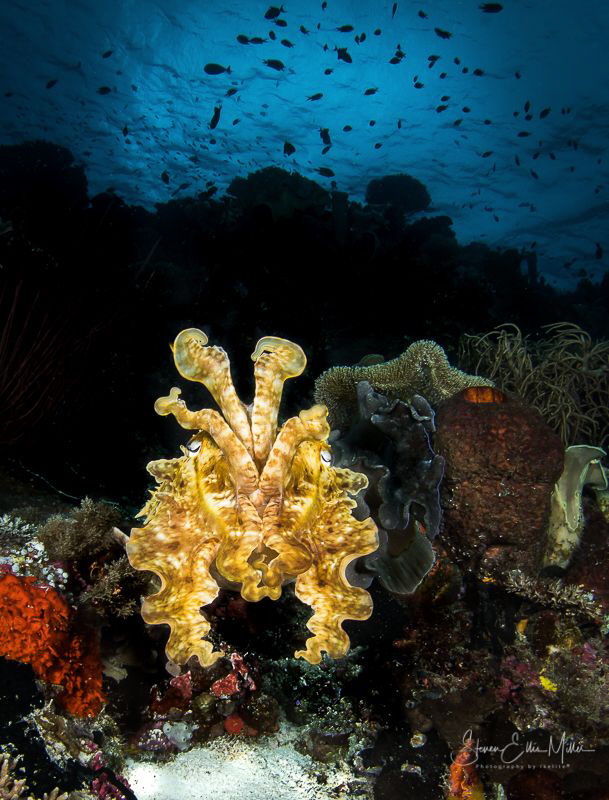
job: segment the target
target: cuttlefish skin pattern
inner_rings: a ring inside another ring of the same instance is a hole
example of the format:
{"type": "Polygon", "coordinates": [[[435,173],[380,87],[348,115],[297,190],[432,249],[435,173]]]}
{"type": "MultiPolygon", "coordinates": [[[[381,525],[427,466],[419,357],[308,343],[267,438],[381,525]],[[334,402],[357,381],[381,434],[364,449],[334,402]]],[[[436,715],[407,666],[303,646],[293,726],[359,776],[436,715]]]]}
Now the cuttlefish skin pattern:
{"type": "Polygon", "coordinates": [[[356,520],[351,513],[357,502],[352,498],[368,485],[365,475],[331,465],[326,406],[316,405],[290,418],[278,429],[278,418],[284,380],[303,374],[307,357],[298,345],[278,337],[263,337],[254,349],[255,398],[249,407],[240,401],[233,385],[228,356],[222,348],[208,345],[207,335],[192,327],[179,333],[171,349],[180,376],[205,385],[220,409],[189,410],[176,387],[154,404],[160,415],[173,415],[181,427],[194,432],[179,458],[155,460],[146,466],[158,484],[138,516],[145,518],[142,527],[132,529],[126,550],[133,568],[154,572],[160,580],[160,590],[142,600],[142,616],[148,624],[167,624],[171,629],[166,651],[172,661],[183,666],[193,655],[206,667],[223,655],[207,639],[211,626],[202,609],[214,600],[220,591],[214,573],[237,586],[246,602],[280,598],[284,583],[294,580],[296,596],[314,612],[306,625],[313,634],[296,656],[318,664],[324,650],[332,659],[346,655],[350,641],[341,624],[345,619],[366,620],[373,610],[369,593],[348,583],[345,572],[349,562],[378,549],[377,529],[372,519],[356,520]]]}

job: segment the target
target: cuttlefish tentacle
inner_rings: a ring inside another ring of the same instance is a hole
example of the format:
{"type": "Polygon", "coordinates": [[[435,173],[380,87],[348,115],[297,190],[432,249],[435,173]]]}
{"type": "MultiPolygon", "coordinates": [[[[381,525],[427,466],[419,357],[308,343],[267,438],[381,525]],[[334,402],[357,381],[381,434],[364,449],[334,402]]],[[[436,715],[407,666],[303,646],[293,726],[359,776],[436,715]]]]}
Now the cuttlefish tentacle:
{"type": "Polygon", "coordinates": [[[297,377],[304,371],[306,364],[306,355],[300,346],[287,340],[276,337],[265,337],[259,340],[252,355],[252,359],[255,363],[254,371],[256,387],[251,416],[251,425],[253,440],[254,455],[259,466],[264,464],[272,447],[277,431],[277,422],[284,382],[289,378],[297,377]]]}
{"type": "Polygon", "coordinates": [[[283,426],[276,438],[261,474],[259,483],[261,492],[266,498],[282,494],[292,461],[299,445],[306,441],[326,441],[330,433],[330,429],[327,419],[328,412],[325,405],[316,405],[309,409],[301,411],[298,417],[292,417],[283,426]]]}
{"type": "Polygon", "coordinates": [[[170,391],[169,396],[157,399],[154,406],[156,413],[164,416],[172,414],[183,428],[191,430],[205,431],[209,434],[224,454],[230,466],[230,472],[236,482],[236,489],[246,494],[251,494],[257,489],[259,477],[257,469],[250,454],[243,443],[235,434],[219,413],[212,409],[204,409],[195,412],[188,409],[180,396],[180,390],[174,386],[170,391]]]}
{"type": "Polygon", "coordinates": [[[259,587],[263,576],[262,570],[256,562],[255,553],[262,548],[263,534],[261,520],[257,510],[247,495],[239,494],[237,498],[237,511],[239,524],[232,527],[226,527],[216,556],[216,566],[222,576],[228,580],[241,584],[241,595],[247,602],[255,602],[267,595],[266,590],[259,587]]]}
{"type": "Polygon", "coordinates": [[[207,346],[208,338],[204,332],[195,328],[189,328],[178,334],[172,347],[175,363],[179,373],[186,379],[201,383],[206,387],[218,405],[228,424],[247,449],[253,455],[252,434],[246,407],[238,397],[232,381],[228,356],[222,348],[214,346],[207,346]]]}

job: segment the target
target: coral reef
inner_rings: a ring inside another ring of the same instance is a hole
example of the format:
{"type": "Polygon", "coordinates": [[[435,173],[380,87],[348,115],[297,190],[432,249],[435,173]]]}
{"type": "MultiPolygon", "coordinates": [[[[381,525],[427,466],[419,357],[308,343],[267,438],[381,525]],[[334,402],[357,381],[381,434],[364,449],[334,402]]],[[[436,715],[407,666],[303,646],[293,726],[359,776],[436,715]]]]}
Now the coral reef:
{"type": "Polygon", "coordinates": [[[543,326],[544,336],[536,340],[524,335],[516,325],[510,323],[501,325],[489,333],[481,335],[464,334],[460,341],[458,362],[467,369],[479,370],[496,382],[498,387],[521,396],[541,413],[550,426],[559,433],[565,446],[577,444],[590,444],[606,447],[609,442],[609,423],[606,412],[609,401],[609,340],[594,341],[588,333],[575,323],[561,322],[543,326]]]}
{"type": "Polygon", "coordinates": [[[442,492],[443,517],[442,540],[460,565],[475,569],[503,571],[518,568],[530,574],[536,573],[541,567],[546,544],[552,491],[563,469],[564,455],[562,443],[536,410],[519,400],[506,395],[473,389],[460,392],[440,405],[436,418],[435,449],[447,460],[442,492]]]}
{"type": "Polygon", "coordinates": [[[296,210],[311,210],[320,211],[330,203],[330,195],[316,183],[295,172],[290,172],[274,166],[268,166],[250,174],[245,178],[235,178],[228,187],[227,191],[241,207],[248,208],[264,205],[269,207],[272,213],[273,219],[292,216],[296,210]]]}
{"type": "Polygon", "coordinates": [[[466,387],[482,385],[493,386],[492,381],[465,373],[450,365],[443,349],[433,341],[423,340],[412,343],[403,354],[392,360],[367,366],[333,367],[318,377],[315,383],[315,401],[327,405],[331,428],[348,427],[357,417],[357,384],[361,381],[368,381],[373,388],[391,398],[409,401],[416,395],[423,395],[433,406],[466,387]]]}
{"type": "Polygon", "coordinates": [[[124,551],[124,536],[119,529],[123,522],[123,516],[116,506],[85,498],[79,507],[66,514],[51,516],[38,530],[38,537],[43,544],[50,560],[65,565],[69,579],[69,586],[75,591],[77,604],[92,610],[102,619],[127,618],[138,611],[137,597],[146,590],[148,583],[142,574],[135,571],[130,565],[124,551]]]}
{"type": "Polygon", "coordinates": [[[366,486],[366,476],[329,465],[327,410],[320,404],[291,418],[277,432],[277,421],[284,380],[302,374],[307,360],[300,346],[271,336],[259,341],[253,354],[256,391],[250,411],[238,398],[232,382],[228,357],[220,347],[207,347],[207,335],[196,329],[186,329],[177,336],[173,346],[174,359],[181,376],[206,385],[224,415],[212,410],[189,411],[176,388],[155,403],[158,414],[173,414],[183,428],[196,431],[180,458],[150,462],[148,469],[160,485],[139,515],[146,517],[144,527],[133,529],[126,550],[134,568],[155,572],[161,579],[161,590],[143,601],[142,615],[149,624],[169,624],[171,631],[166,654],[181,665],[194,655],[206,666],[221,656],[206,639],[211,624],[199,611],[216,597],[220,589],[212,571],[239,588],[244,600],[278,599],[285,581],[296,578],[295,595],[314,610],[307,626],[313,635],[296,655],[317,664],[324,649],[333,658],[346,654],[350,642],[341,625],[345,619],[368,619],[373,607],[367,591],[349,585],[344,575],[348,563],[377,549],[377,529],[371,519],[357,520],[350,513],[357,503],[351,498],[366,486]]]}
{"type": "Polygon", "coordinates": [[[425,186],[418,179],[406,174],[394,174],[371,180],[367,186],[366,195],[366,203],[375,204],[390,205],[406,213],[422,211],[428,208],[431,202],[431,198],[425,186]]]}
{"type": "Polygon", "coordinates": [[[55,589],[35,586],[35,578],[0,574],[0,656],[31,664],[37,676],[48,683],[63,687],[56,701],[70,713],[79,716],[96,716],[103,703],[101,667],[96,639],[89,631],[77,626],[68,603],[55,589]]]}
{"type": "Polygon", "coordinates": [[[346,432],[335,431],[330,438],[336,465],[364,473],[368,478],[368,486],[358,498],[358,514],[371,515],[379,531],[379,548],[376,552],[353,563],[348,572],[349,578],[358,585],[368,585],[375,574],[385,589],[396,594],[412,593],[432,566],[435,558],[431,543],[439,530],[441,515],[439,490],[444,468],[444,459],[433,452],[430,439],[435,430],[433,411],[425,399],[416,394],[408,404],[400,400],[390,400],[373,390],[368,382],[362,380],[357,387],[359,420],[346,432]]]}

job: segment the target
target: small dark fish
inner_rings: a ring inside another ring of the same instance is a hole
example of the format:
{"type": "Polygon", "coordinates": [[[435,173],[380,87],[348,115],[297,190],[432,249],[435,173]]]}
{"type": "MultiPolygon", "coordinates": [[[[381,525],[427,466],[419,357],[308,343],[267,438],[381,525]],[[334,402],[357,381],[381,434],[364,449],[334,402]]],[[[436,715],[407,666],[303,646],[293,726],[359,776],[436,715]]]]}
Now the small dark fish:
{"type": "Polygon", "coordinates": [[[457,127],[461,125],[463,121],[462,118],[458,118],[460,119],[456,119],[453,123],[454,126],[457,127]]]}
{"type": "Polygon", "coordinates": [[[234,126],[240,123],[240,119],[239,118],[235,118],[232,122],[233,127],[234,126]]]}
{"type": "Polygon", "coordinates": [[[389,61],[390,64],[398,64],[401,62],[402,58],[402,57],[393,56],[389,61]]]}
{"type": "Polygon", "coordinates": [[[241,34],[236,37],[237,41],[241,44],[246,45],[250,43],[250,40],[248,36],[241,34]]]}
{"type": "Polygon", "coordinates": [[[419,10],[418,12],[418,16],[423,19],[425,19],[429,16],[423,10],[419,10]]]}
{"type": "Polygon", "coordinates": [[[440,56],[435,54],[433,54],[428,56],[428,61],[432,63],[430,64],[433,64],[440,59],[440,56]]]}
{"type": "Polygon", "coordinates": [[[321,7],[322,11],[325,11],[327,7],[327,3],[326,0],[323,1],[325,2],[322,2],[321,7]]]}
{"type": "Polygon", "coordinates": [[[533,170],[531,168],[530,172],[531,176],[535,179],[537,180],[539,177],[537,173],[533,170]]]}
{"type": "Polygon", "coordinates": [[[493,122],[489,119],[486,119],[483,121],[485,125],[491,125],[492,123],[493,122]]]}
{"type": "Polygon", "coordinates": [[[269,35],[269,38],[274,41],[276,40],[276,36],[275,32],[271,30],[268,35],[269,35]]]}
{"type": "Polygon", "coordinates": [[[519,131],[517,135],[518,137],[522,138],[527,137],[531,135],[529,131],[519,131]]]}
{"type": "Polygon", "coordinates": [[[461,63],[461,61],[459,57],[455,57],[453,60],[456,65],[460,65],[461,63]]]}
{"type": "Polygon", "coordinates": [[[483,152],[481,157],[483,158],[487,158],[491,156],[493,153],[494,152],[490,150],[486,150],[488,151],[483,152]]]}
{"type": "Polygon", "coordinates": [[[532,158],[533,160],[537,160],[539,158],[540,154],[539,150],[538,152],[537,150],[534,154],[533,152],[532,158]]]}
{"type": "Polygon", "coordinates": [[[368,88],[364,91],[364,95],[366,96],[370,96],[375,94],[378,92],[378,88],[368,88]]]}
{"type": "Polygon", "coordinates": [[[3,95],[5,98],[9,98],[15,95],[14,94],[12,91],[8,90],[6,91],[5,91],[3,95]]]}
{"type": "Polygon", "coordinates": [[[549,158],[552,160],[556,160],[556,155],[552,152],[549,153],[549,158]]]}
{"type": "Polygon", "coordinates": [[[419,89],[423,88],[424,86],[424,84],[422,82],[418,81],[414,83],[414,88],[419,89]]]}
{"type": "Polygon", "coordinates": [[[349,132],[352,131],[352,126],[348,125],[346,125],[343,127],[343,131],[345,132],[349,132]]]}
{"type": "Polygon", "coordinates": [[[444,95],[440,98],[441,100],[441,102],[447,102],[449,99],[450,101],[450,96],[446,95],[444,95]]]}
{"type": "Polygon", "coordinates": [[[309,34],[309,32],[302,24],[299,29],[302,34],[307,35],[309,34]]]}
{"type": "Polygon", "coordinates": [[[499,3],[484,3],[479,7],[483,12],[490,13],[497,13],[503,10],[503,6],[499,3]]]}
{"type": "Polygon", "coordinates": [[[483,69],[477,68],[473,70],[473,74],[477,76],[481,76],[484,75],[483,69]]]}
{"type": "Polygon", "coordinates": [[[96,91],[98,94],[103,95],[109,94],[112,91],[110,87],[104,86],[100,86],[96,91]]]}
{"type": "Polygon", "coordinates": [[[323,97],[323,93],[319,92],[307,97],[307,101],[315,101],[319,100],[323,97]]]}
{"type": "Polygon", "coordinates": [[[465,106],[461,108],[464,113],[469,113],[471,112],[471,108],[467,106],[465,106]]]}
{"type": "Polygon", "coordinates": [[[441,38],[445,39],[449,39],[452,37],[452,33],[437,27],[435,28],[434,29],[435,33],[441,38]]]}
{"type": "Polygon", "coordinates": [[[267,40],[265,38],[259,37],[253,37],[248,41],[252,44],[254,44],[259,45],[265,43],[267,40]]]}
{"type": "Polygon", "coordinates": [[[168,184],[170,179],[167,171],[163,171],[160,176],[162,181],[166,184],[168,184]]]}
{"type": "Polygon", "coordinates": [[[328,128],[321,128],[319,132],[320,132],[320,137],[325,145],[331,145],[331,141],[328,128]]]}
{"type": "Polygon", "coordinates": [[[288,24],[286,20],[277,18],[279,19],[274,19],[274,24],[280,27],[287,27],[288,24]]]}
{"type": "Polygon", "coordinates": [[[499,222],[499,217],[495,214],[493,214],[493,217],[496,222],[499,222]]]}
{"type": "Polygon", "coordinates": [[[441,79],[445,79],[447,77],[447,73],[445,72],[443,72],[439,74],[439,78],[441,79]]]}
{"type": "Polygon", "coordinates": [[[122,129],[122,134],[124,137],[128,136],[129,130],[128,132],[128,127],[125,125],[122,129]]]}
{"type": "Polygon", "coordinates": [[[238,89],[234,87],[230,87],[225,94],[226,97],[229,97],[234,95],[238,90],[238,89]]]}
{"type": "Polygon", "coordinates": [[[327,145],[322,149],[321,154],[323,155],[327,154],[327,152],[331,149],[331,145],[327,145]]]}
{"type": "Polygon", "coordinates": [[[374,30],[373,34],[376,36],[381,35],[382,32],[380,28],[378,28],[374,30]]]}
{"type": "Polygon", "coordinates": [[[214,106],[214,112],[212,117],[209,123],[209,128],[212,129],[216,128],[220,119],[221,110],[222,106],[218,105],[219,106],[214,106]]]}
{"type": "Polygon", "coordinates": [[[400,129],[402,128],[402,120],[400,119],[398,119],[397,124],[397,128],[400,129]]]}
{"type": "Polygon", "coordinates": [[[372,127],[374,127],[376,124],[376,120],[370,120],[369,122],[369,126],[372,127]]]}
{"type": "Polygon", "coordinates": [[[330,169],[326,167],[319,167],[316,171],[321,175],[325,177],[334,177],[335,173],[330,169]]]}
{"type": "Polygon", "coordinates": [[[366,39],[366,34],[367,33],[363,32],[358,36],[360,37],[356,37],[356,41],[359,43],[363,43],[366,39]]]}
{"type": "Polygon", "coordinates": [[[283,151],[284,155],[289,156],[293,155],[293,154],[296,150],[296,149],[293,144],[287,141],[285,141],[283,147],[283,151]]]}
{"type": "Polygon", "coordinates": [[[521,79],[521,73],[518,71],[517,70],[514,74],[515,78],[517,79],[521,79]]]}
{"type": "Polygon", "coordinates": [[[518,155],[515,155],[514,159],[517,166],[520,166],[521,162],[520,163],[520,159],[518,155]]]}
{"type": "Polygon", "coordinates": [[[270,6],[265,13],[264,16],[265,19],[269,20],[277,18],[281,13],[285,12],[284,6],[275,7],[277,6],[270,6]]]}
{"type": "Polygon", "coordinates": [[[525,120],[529,121],[533,119],[532,113],[531,115],[530,113],[525,115],[525,120]]]}
{"type": "Polygon", "coordinates": [[[171,196],[173,197],[174,196],[181,191],[182,191],[190,186],[192,184],[189,182],[183,182],[173,191],[171,196]]]}
{"type": "Polygon", "coordinates": [[[351,25],[343,25],[335,29],[338,30],[336,31],[347,33],[352,32],[355,28],[351,25]]]}
{"type": "Polygon", "coordinates": [[[225,73],[231,74],[231,67],[225,67],[221,65],[213,63],[207,63],[204,68],[204,72],[209,75],[217,75],[225,73]]]}
{"type": "Polygon", "coordinates": [[[530,101],[527,100],[524,105],[524,109],[525,113],[528,113],[531,107],[531,105],[530,101]]]}
{"type": "Polygon", "coordinates": [[[352,58],[348,52],[347,48],[335,48],[336,53],[337,51],[337,56],[339,60],[343,60],[347,63],[352,63],[352,58]]]}
{"type": "Polygon", "coordinates": [[[57,84],[58,80],[59,79],[52,79],[48,81],[47,82],[45,86],[46,89],[50,89],[54,87],[57,84]]]}
{"type": "Polygon", "coordinates": [[[467,67],[463,67],[461,71],[462,71],[463,74],[467,74],[469,72],[469,68],[467,67]]]}
{"type": "Polygon", "coordinates": [[[286,47],[291,48],[294,46],[292,42],[286,39],[282,39],[281,42],[282,45],[286,47]]]}
{"type": "Polygon", "coordinates": [[[539,114],[539,118],[542,119],[548,116],[552,108],[548,107],[541,110],[539,114]]]}
{"type": "Polygon", "coordinates": [[[277,59],[266,59],[263,63],[267,66],[277,71],[281,71],[285,69],[285,66],[283,62],[277,59]]]}
{"type": "Polygon", "coordinates": [[[398,7],[398,3],[396,2],[394,2],[392,6],[392,13],[391,15],[392,19],[393,19],[396,13],[398,7]]]}
{"type": "Polygon", "coordinates": [[[602,259],[604,251],[600,243],[595,243],[596,247],[595,252],[595,259],[599,260],[602,259]]]}
{"type": "Polygon", "coordinates": [[[374,144],[374,149],[380,149],[382,147],[382,143],[380,142],[378,142],[374,144]]]}
{"type": "Polygon", "coordinates": [[[329,75],[333,73],[334,70],[331,68],[326,68],[324,71],[325,76],[326,75],[329,75]]]}
{"type": "Polygon", "coordinates": [[[442,105],[438,105],[435,110],[436,110],[437,113],[440,113],[444,111],[448,108],[448,105],[444,104],[440,104],[442,105]]]}

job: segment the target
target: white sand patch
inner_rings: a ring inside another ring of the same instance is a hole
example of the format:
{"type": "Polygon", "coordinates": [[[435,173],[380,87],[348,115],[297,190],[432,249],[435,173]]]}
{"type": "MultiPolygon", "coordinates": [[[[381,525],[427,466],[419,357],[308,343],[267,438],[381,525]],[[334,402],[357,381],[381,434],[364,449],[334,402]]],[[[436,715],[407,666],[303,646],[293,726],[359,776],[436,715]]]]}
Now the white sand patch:
{"type": "Polygon", "coordinates": [[[283,722],[281,731],[274,735],[257,739],[234,736],[222,736],[205,745],[177,755],[172,762],[164,764],[128,759],[125,775],[139,800],[235,800],[246,797],[250,800],[338,800],[342,798],[371,796],[371,788],[365,779],[355,775],[345,763],[336,766],[320,763],[294,749],[294,741],[303,731],[283,722]]]}

